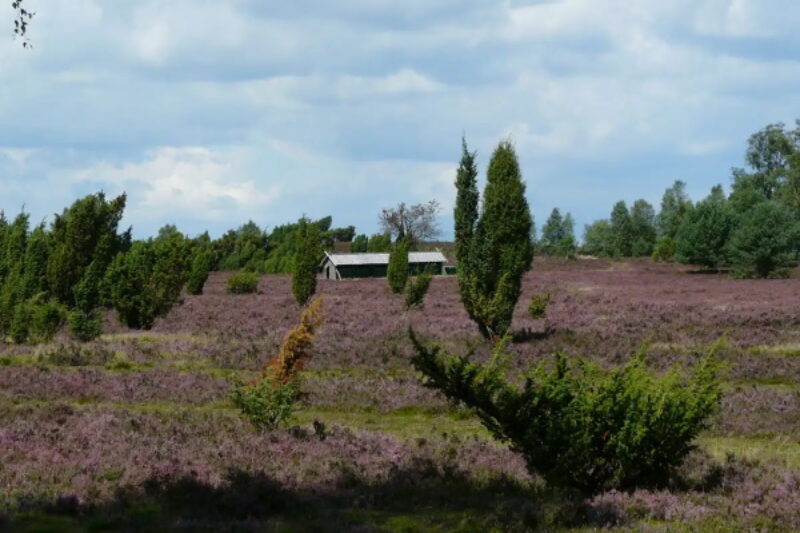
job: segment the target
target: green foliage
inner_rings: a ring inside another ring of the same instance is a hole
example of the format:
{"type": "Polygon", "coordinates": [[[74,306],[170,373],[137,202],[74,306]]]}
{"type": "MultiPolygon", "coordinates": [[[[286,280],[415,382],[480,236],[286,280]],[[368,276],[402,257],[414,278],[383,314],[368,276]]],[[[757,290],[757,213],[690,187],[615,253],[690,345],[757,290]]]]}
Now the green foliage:
{"type": "Polygon", "coordinates": [[[13,318],[17,304],[23,301],[23,297],[22,290],[23,286],[22,281],[24,275],[21,264],[15,264],[10,272],[5,275],[0,286],[0,332],[7,333],[12,324],[13,318]]]}
{"type": "MultiPolygon", "coordinates": [[[[296,241],[295,233],[299,224],[293,223],[277,226],[269,233],[262,231],[254,222],[250,221],[238,229],[230,231],[212,244],[215,256],[219,258],[218,268],[222,270],[233,270],[242,269],[249,272],[266,273],[292,273],[295,267],[296,241]]],[[[352,240],[356,229],[352,226],[341,228],[331,228],[332,217],[328,216],[308,224],[315,226],[318,231],[319,245],[330,247],[336,242],[346,242],[352,240]]]]}
{"type": "Polygon", "coordinates": [[[35,298],[29,303],[30,315],[29,342],[42,343],[46,343],[51,341],[66,322],[67,315],[67,311],[64,306],[53,300],[41,302],[39,299],[35,298]]]}
{"type": "Polygon", "coordinates": [[[208,278],[214,262],[214,255],[212,251],[207,249],[198,249],[192,260],[191,267],[186,284],[186,289],[189,294],[196,295],[202,294],[204,285],[208,278]]]}
{"type": "Polygon", "coordinates": [[[324,232],[323,239],[331,243],[338,242],[352,242],[355,236],[355,227],[351,225],[343,228],[334,228],[324,232]]]}
{"type": "Polygon", "coordinates": [[[430,286],[433,277],[430,271],[426,269],[420,275],[413,278],[409,278],[405,288],[405,303],[406,309],[424,306],[424,299],[430,286]]]}
{"type": "Polygon", "coordinates": [[[800,129],[790,132],[786,131],[784,123],[768,124],[767,126],[750,136],[746,156],[746,160],[753,172],[749,174],[751,185],[768,200],[780,197],[792,157],[798,150],[798,145],[800,129]]]}
{"type": "Polygon", "coordinates": [[[369,238],[367,252],[372,253],[384,253],[391,252],[392,248],[391,237],[390,233],[380,233],[374,235],[369,238]]]}
{"type": "Polygon", "coordinates": [[[53,297],[68,307],[78,307],[86,311],[87,302],[76,303],[76,286],[83,281],[83,285],[78,292],[84,296],[92,298],[97,289],[88,285],[98,282],[116,254],[128,248],[130,244],[130,230],[122,235],[116,233],[127,200],[124,194],[110,201],[105,200],[103,192],[90,195],[76,201],[60,215],[56,215],[51,227],[50,238],[52,245],[48,259],[47,272],[48,287],[53,297]],[[99,275],[88,277],[86,272],[94,261],[93,271],[99,275]]]}
{"type": "Polygon", "coordinates": [[[54,301],[44,301],[44,292],[24,302],[19,303],[15,306],[12,320],[9,330],[9,335],[12,341],[19,344],[28,342],[37,343],[45,343],[51,341],[64,324],[67,312],[63,306],[54,301]]]}
{"type": "Polygon", "coordinates": [[[367,236],[363,234],[356,236],[353,241],[352,240],[350,249],[351,253],[366,253],[368,250],[368,246],[369,240],[367,236]]]}
{"type": "Polygon", "coordinates": [[[240,272],[229,276],[226,289],[229,294],[248,294],[255,293],[257,290],[260,277],[257,273],[245,272],[240,272]]]}
{"type": "Polygon", "coordinates": [[[670,237],[662,237],[657,240],[652,256],[651,256],[654,261],[670,261],[674,258],[676,251],[675,241],[670,237]]]}
{"type": "Polygon", "coordinates": [[[102,332],[102,313],[96,309],[87,313],[80,310],[75,310],[69,313],[68,318],[68,322],[71,335],[74,339],[85,342],[92,340],[100,336],[102,332]]]}
{"type": "Polygon", "coordinates": [[[682,224],[676,236],[675,243],[675,257],[679,262],[700,265],[710,268],[715,268],[724,263],[726,256],[726,247],[729,236],[733,229],[735,220],[728,206],[727,200],[720,187],[714,189],[706,199],[698,203],[682,224]]]}
{"type": "Polygon", "coordinates": [[[685,183],[677,179],[671,188],[666,189],[661,202],[661,210],[657,218],[657,228],[659,237],[668,237],[674,239],[682,223],[692,209],[692,203],[685,191],[685,183]]]}
{"type": "Polygon", "coordinates": [[[619,201],[613,207],[610,219],[611,235],[611,251],[613,256],[622,257],[629,257],[632,255],[634,238],[632,219],[624,201],[619,201]]]}
{"type": "Polygon", "coordinates": [[[556,354],[552,363],[542,362],[524,375],[521,382],[507,378],[508,355],[504,353],[504,343],[498,343],[490,361],[484,364],[472,362],[466,357],[448,354],[439,346],[426,346],[411,331],[415,351],[411,364],[424,376],[424,383],[473,409],[485,427],[499,440],[505,442],[524,457],[531,472],[541,475],[549,484],[592,494],[607,490],[667,485],[674,471],[693,448],[692,443],[719,405],[721,392],[713,351],[701,359],[685,379],[676,366],[663,377],[657,377],[648,370],[643,354],[637,354],[623,366],[607,372],[585,361],[572,361],[562,354],[556,354]]]}
{"type": "Polygon", "coordinates": [[[12,272],[16,266],[21,269],[23,264],[28,240],[29,219],[29,215],[25,213],[20,213],[11,224],[7,225],[4,231],[3,248],[3,261],[0,265],[0,276],[5,276],[12,272]]]}
{"type": "Polygon", "coordinates": [[[487,182],[483,197],[483,208],[469,242],[465,247],[468,253],[458,270],[458,279],[462,300],[469,315],[477,324],[482,335],[488,338],[504,335],[510,327],[514,309],[520,293],[522,276],[530,267],[533,256],[533,246],[531,240],[532,219],[525,195],[525,185],[522,180],[515,151],[510,142],[501,142],[493,153],[487,173],[487,182]]]}
{"type": "Polygon", "coordinates": [[[790,209],[776,201],[767,201],[755,205],[742,216],[738,226],[731,236],[728,249],[736,277],[755,277],[764,278],[784,275],[787,269],[797,257],[798,246],[800,242],[800,224],[790,209]]]}
{"type": "Polygon", "coordinates": [[[318,265],[323,254],[320,244],[320,232],[317,226],[306,219],[302,217],[294,234],[296,241],[294,267],[292,279],[292,292],[298,304],[304,306],[314,294],[316,290],[318,265]]]}
{"type": "Polygon", "coordinates": [[[25,298],[29,298],[39,293],[47,290],[47,275],[48,245],[47,234],[43,224],[33,230],[28,238],[24,260],[24,273],[22,281],[22,293],[25,298]]]}
{"type": "Polygon", "coordinates": [[[465,261],[469,252],[468,248],[479,216],[478,206],[479,200],[479,192],[477,186],[477,178],[478,172],[476,162],[476,152],[469,152],[466,141],[462,136],[462,157],[457,172],[455,185],[457,193],[454,211],[455,249],[456,260],[459,264],[465,261]]]}
{"type": "Polygon", "coordinates": [[[11,325],[9,331],[9,335],[12,341],[17,344],[21,344],[27,342],[29,335],[29,329],[31,317],[30,307],[24,303],[19,303],[14,309],[11,325]]]}
{"type": "Polygon", "coordinates": [[[542,230],[542,237],[539,242],[539,246],[542,252],[551,256],[564,257],[574,257],[577,247],[574,232],[574,223],[571,214],[567,213],[563,218],[558,208],[554,208],[551,213],[542,230]]]}
{"type": "Polygon", "coordinates": [[[409,256],[410,240],[403,238],[396,243],[394,249],[390,254],[387,270],[387,277],[389,285],[393,293],[398,294],[403,292],[409,277],[409,256]]]}
{"type": "Polygon", "coordinates": [[[121,322],[129,327],[147,329],[151,328],[156,318],[165,315],[178,300],[182,288],[187,281],[190,248],[189,242],[182,234],[175,232],[153,240],[137,241],[128,252],[118,255],[108,269],[103,282],[103,290],[107,303],[115,309],[121,322]]]}
{"type": "Polygon", "coordinates": [[[585,225],[583,244],[581,248],[582,253],[595,256],[602,256],[606,257],[613,254],[611,225],[607,219],[602,219],[596,221],[590,225],[585,225]]]}
{"type": "Polygon", "coordinates": [[[574,235],[567,235],[561,238],[553,251],[553,256],[574,259],[577,251],[577,244],[574,235]]]}
{"type": "Polygon", "coordinates": [[[733,181],[731,194],[729,200],[732,212],[737,214],[740,217],[754,206],[768,200],[753,176],[748,174],[740,169],[734,169],[733,174],[733,181]]]}
{"type": "Polygon", "coordinates": [[[231,399],[235,406],[241,410],[244,416],[258,428],[262,430],[273,429],[290,418],[299,395],[299,388],[294,380],[286,383],[276,383],[266,379],[262,379],[255,383],[243,385],[231,391],[231,399]]]}
{"type": "Polygon", "coordinates": [[[547,315],[547,310],[551,297],[550,293],[536,294],[530,298],[527,311],[529,316],[534,319],[544,319],[547,315]]]}
{"type": "Polygon", "coordinates": [[[222,238],[214,242],[215,254],[220,257],[218,269],[223,270],[235,270],[243,268],[248,264],[252,269],[260,259],[262,263],[266,259],[268,248],[268,235],[254,222],[250,220],[237,229],[228,231],[222,238]]]}
{"type": "Polygon", "coordinates": [[[653,206],[643,199],[635,200],[630,212],[631,220],[632,243],[631,254],[636,257],[650,256],[653,251],[656,239],[656,216],[653,206]]]}

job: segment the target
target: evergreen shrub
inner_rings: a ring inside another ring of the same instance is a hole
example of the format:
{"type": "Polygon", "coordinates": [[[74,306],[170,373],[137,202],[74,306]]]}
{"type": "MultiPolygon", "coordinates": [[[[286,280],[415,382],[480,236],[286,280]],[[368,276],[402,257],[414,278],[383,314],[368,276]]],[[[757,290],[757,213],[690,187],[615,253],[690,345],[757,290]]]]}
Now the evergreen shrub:
{"type": "Polygon", "coordinates": [[[666,486],[683,460],[694,447],[692,442],[708,424],[709,418],[719,407],[721,391],[714,349],[702,357],[686,377],[679,367],[673,367],[661,378],[648,371],[643,352],[638,353],[623,366],[607,371],[583,360],[571,360],[562,354],[556,354],[551,362],[543,361],[516,380],[508,379],[509,356],[505,354],[505,341],[498,342],[489,362],[481,364],[446,352],[441,346],[424,344],[410,331],[415,353],[411,362],[424,377],[424,383],[474,410],[483,424],[498,440],[509,443],[511,448],[523,456],[530,471],[540,475],[551,485],[591,494],[613,489],[666,486]]]}
{"type": "Polygon", "coordinates": [[[260,279],[260,275],[256,273],[246,272],[240,272],[230,276],[227,282],[227,292],[231,294],[251,294],[257,292],[258,284],[260,279]]]}

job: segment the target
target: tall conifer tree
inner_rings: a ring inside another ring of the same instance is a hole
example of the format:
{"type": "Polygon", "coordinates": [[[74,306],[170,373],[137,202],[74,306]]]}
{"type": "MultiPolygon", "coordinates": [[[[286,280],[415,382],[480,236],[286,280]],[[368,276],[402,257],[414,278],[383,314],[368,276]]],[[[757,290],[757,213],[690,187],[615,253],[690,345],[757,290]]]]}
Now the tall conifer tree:
{"type": "Polygon", "coordinates": [[[477,179],[476,152],[469,152],[466,141],[462,136],[462,155],[456,178],[456,201],[454,210],[455,246],[455,255],[459,264],[466,260],[469,244],[472,238],[478,218],[479,192],[477,186],[477,179]]]}
{"type": "Polygon", "coordinates": [[[504,335],[510,327],[514,308],[520,295],[522,276],[530,267],[533,256],[533,246],[531,239],[532,220],[525,194],[525,185],[522,180],[516,153],[510,142],[505,141],[500,143],[493,153],[487,173],[487,184],[484,191],[483,208],[474,233],[468,244],[468,253],[459,282],[463,302],[470,317],[478,324],[480,332],[487,338],[493,339],[504,335]]]}
{"type": "Polygon", "coordinates": [[[321,237],[318,225],[310,223],[304,216],[300,221],[295,232],[295,254],[292,281],[292,289],[294,297],[299,305],[304,306],[310,299],[316,291],[317,277],[317,270],[322,252],[320,241],[321,237]]]}
{"type": "Polygon", "coordinates": [[[409,275],[409,259],[410,239],[403,237],[396,242],[393,250],[390,254],[387,270],[387,276],[390,287],[393,293],[397,294],[402,293],[405,288],[409,275]]]}

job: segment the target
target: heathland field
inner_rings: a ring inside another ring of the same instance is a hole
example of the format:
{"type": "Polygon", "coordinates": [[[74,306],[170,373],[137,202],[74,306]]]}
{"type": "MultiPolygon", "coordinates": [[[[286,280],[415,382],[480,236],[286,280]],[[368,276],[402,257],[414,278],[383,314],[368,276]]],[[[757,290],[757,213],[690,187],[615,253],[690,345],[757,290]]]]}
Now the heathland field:
{"type": "Polygon", "coordinates": [[[528,473],[520,456],[493,440],[470,411],[448,403],[435,391],[422,387],[409,362],[408,327],[461,353],[476,346],[476,358],[486,357],[485,346],[461,305],[455,277],[435,277],[423,308],[405,313],[401,296],[392,295],[385,279],[318,282],[326,316],[304,374],[302,404],[288,427],[259,433],[229,402],[233,384],[257,376],[301,313],[291,294],[289,276],[263,275],[258,294],[234,295],[225,293],[226,273],[212,273],[201,296],[187,296],[148,332],[123,330],[109,314],[101,338],[80,345],[63,338],[44,346],[3,346],[0,355],[0,529],[19,531],[518,531],[587,531],[607,527],[617,531],[800,531],[800,280],[737,280],[649,262],[537,260],[526,278],[514,322],[513,364],[521,370],[558,350],[612,367],[643,348],[656,370],[678,361],[691,362],[721,338],[725,385],[722,407],[672,486],[660,491],[609,492],[578,501],[549,488],[528,473]],[[547,322],[525,315],[527,298],[542,291],[552,293],[547,322]]]}

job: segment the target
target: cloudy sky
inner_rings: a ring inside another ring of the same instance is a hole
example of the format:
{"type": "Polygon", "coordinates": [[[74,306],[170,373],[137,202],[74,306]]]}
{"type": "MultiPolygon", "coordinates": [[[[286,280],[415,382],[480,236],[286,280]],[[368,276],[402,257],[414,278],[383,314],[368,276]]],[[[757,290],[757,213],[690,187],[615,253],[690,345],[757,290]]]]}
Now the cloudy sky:
{"type": "Polygon", "coordinates": [[[0,10],[0,91],[0,206],[13,215],[23,206],[38,221],[88,192],[129,193],[126,221],[138,236],[150,235],[167,222],[193,235],[208,228],[214,236],[251,218],[268,228],[301,216],[333,215],[335,225],[355,224],[363,232],[376,232],[379,208],[403,201],[414,203],[437,198],[446,210],[441,222],[445,236],[452,235],[453,182],[462,132],[479,155],[482,176],[494,145],[510,137],[517,147],[530,201],[539,226],[555,205],[574,214],[581,234],[584,223],[607,215],[615,200],[643,198],[655,203],[674,179],[683,179],[694,199],[703,197],[714,183],[730,184],[730,167],[742,165],[747,136],[769,123],[800,118],[800,3],[795,0],[567,0],[557,1],[465,0],[25,0],[37,14],[30,29],[31,51],[12,38],[13,13],[6,0],[0,10]]]}

